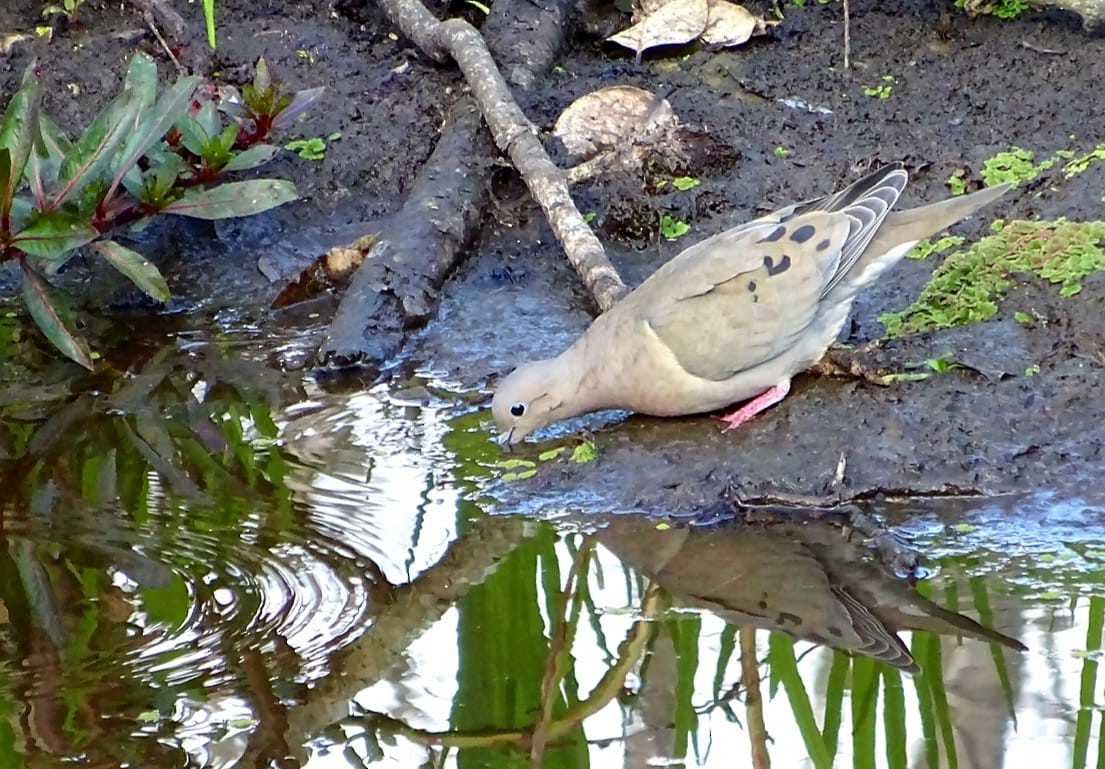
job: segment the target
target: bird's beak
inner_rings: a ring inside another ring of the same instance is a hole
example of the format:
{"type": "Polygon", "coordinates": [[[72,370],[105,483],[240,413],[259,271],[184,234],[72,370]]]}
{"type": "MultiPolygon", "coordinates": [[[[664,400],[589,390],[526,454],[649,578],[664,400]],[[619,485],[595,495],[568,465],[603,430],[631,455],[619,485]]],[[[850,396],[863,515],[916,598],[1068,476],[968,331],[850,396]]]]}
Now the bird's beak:
{"type": "Polygon", "coordinates": [[[508,452],[512,450],[511,438],[513,433],[513,428],[509,431],[498,435],[494,440],[499,446],[508,452]]]}

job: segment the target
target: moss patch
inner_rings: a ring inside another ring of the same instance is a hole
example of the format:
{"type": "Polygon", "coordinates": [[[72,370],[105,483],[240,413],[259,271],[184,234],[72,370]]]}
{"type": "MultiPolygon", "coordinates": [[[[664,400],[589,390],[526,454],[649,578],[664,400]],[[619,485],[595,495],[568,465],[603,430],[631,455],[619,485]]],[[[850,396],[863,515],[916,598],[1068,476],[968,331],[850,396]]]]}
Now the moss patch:
{"type": "Polygon", "coordinates": [[[1081,290],[1081,280],[1096,271],[1105,270],[1105,221],[1075,222],[1060,219],[1052,221],[1017,221],[1004,226],[996,222],[997,231],[965,250],[955,252],[946,259],[914,304],[900,312],[885,314],[878,319],[886,326],[886,337],[893,338],[919,332],[968,324],[985,320],[993,316],[1013,281],[1010,274],[1027,271],[1058,286],[1060,295],[1068,298],[1081,290]]]}
{"type": "MultiPolygon", "coordinates": [[[[984,162],[981,175],[987,187],[1007,182],[1018,184],[1029,181],[1062,162],[1062,171],[1064,178],[1069,179],[1085,171],[1094,164],[1105,160],[1105,144],[1100,144],[1087,153],[1079,154],[1071,150],[1058,150],[1050,157],[1038,163],[1035,162],[1035,152],[1014,147],[1009,151],[1000,153],[984,162]]],[[[950,187],[953,180],[949,180],[950,187]]]]}

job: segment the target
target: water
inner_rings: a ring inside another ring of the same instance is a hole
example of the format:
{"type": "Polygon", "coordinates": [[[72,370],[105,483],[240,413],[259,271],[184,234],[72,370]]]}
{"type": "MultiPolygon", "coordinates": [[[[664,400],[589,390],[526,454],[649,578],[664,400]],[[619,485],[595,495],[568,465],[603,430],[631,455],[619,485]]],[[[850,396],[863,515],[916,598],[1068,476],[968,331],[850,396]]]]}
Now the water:
{"type": "Polygon", "coordinates": [[[240,331],[133,342],[127,369],[73,379],[72,369],[49,369],[30,385],[2,386],[0,402],[0,767],[497,767],[760,766],[803,767],[1088,766],[1104,761],[1098,667],[1105,616],[1105,508],[1099,501],[1047,497],[946,501],[874,510],[924,554],[930,578],[914,587],[894,579],[838,517],[810,524],[785,516],[758,523],[597,514],[576,503],[507,511],[494,497],[506,469],[469,392],[428,372],[352,394],[335,394],[273,365],[273,354],[302,355],[297,343],[240,331]],[[815,642],[818,638],[854,649],[852,656],[815,642]]]}

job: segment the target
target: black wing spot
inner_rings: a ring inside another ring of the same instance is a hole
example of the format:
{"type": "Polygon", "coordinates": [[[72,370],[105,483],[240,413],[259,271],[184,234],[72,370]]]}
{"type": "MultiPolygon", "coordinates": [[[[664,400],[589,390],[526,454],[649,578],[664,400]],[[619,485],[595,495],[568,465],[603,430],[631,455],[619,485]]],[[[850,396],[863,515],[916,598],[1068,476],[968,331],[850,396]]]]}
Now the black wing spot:
{"type": "Polygon", "coordinates": [[[753,292],[757,289],[757,285],[755,281],[749,281],[747,285],[747,289],[749,292],[753,292]]]}
{"type": "Polygon", "coordinates": [[[758,243],[774,242],[780,240],[785,234],[788,228],[780,225],[768,235],[761,239],[758,243]]]}
{"type": "Polygon", "coordinates": [[[795,230],[790,236],[790,240],[796,243],[801,244],[812,238],[816,233],[816,228],[811,225],[803,225],[795,230]]]}
{"type": "Polygon", "coordinates": [[[831,245],[831,240],[827,238],[817,243],[816,249],[818,252],[822,252],[828,249],[831,245]]]}
{"type": "Polygon", "coordinates": [[[763,262],[769,276],[776,276],[788,270],[792,264],[789,256],[784,254],[777,266],[771,256],[765,256],[763,262]]]}

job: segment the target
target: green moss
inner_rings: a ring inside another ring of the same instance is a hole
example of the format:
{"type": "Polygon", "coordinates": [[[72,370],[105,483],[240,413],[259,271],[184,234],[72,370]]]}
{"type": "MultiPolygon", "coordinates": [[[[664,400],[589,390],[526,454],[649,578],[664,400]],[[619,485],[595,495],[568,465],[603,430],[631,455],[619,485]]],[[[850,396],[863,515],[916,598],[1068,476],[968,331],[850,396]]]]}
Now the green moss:
{"type": "MultiPolygon", "coordinates": [[[[1105,144],[1100,144],[1087,153],[1080,155],[1071,150],[1058,150],[1052,156],[1037,164],[1034,152],[1016,147],[1007,152],[1003,152],[985,161],[981,173],[983,179],[988,187],[1009,181],[1018,184],[1030,181],[1059,163],[1065,161],[1062,169],[1064,177],[1069,179],[1087,170],[1096,163],[1105,160],[1105,144]]],[[[948,182],[954,194],[959,194],[953,184],[952,178],[948,182]]]]}
{"type": "Polygon", "coordinates": [[[947,236],[933,242],[928,239],[921,240],[907,255],[907,258],[919,260],[925,259],[930,255],[942,253],[952,248],[958,247],[964,242],[964,238],[959,236],[947,236]]]}
{"type": "Polygon", "coordinates": [[[885,314],[878,319],[886,326],[886,336],[892,338],[934,329],[965,325],[985,320],[993,316],[1013,282],[1009,275],[1019,272],[1029,272],[1058,286],[1060,295],[1068,297],[1080,292],[1082,278],[1105,268],[1105,221],[1075,222],[1060,219],[1052,221],[1019,221],[1005,223],[992,234],[967,249],[950,254],[915,303],[901,312],[885,314]]]}
{"type": "Polygon", "coordinates": [[[993,16],[1004,19],[1010,19],[1015,18],[1025,11],[1029,9],[1030,6],[1027,0],[998,0],[993,5],[991,13],[993,16]]]}

